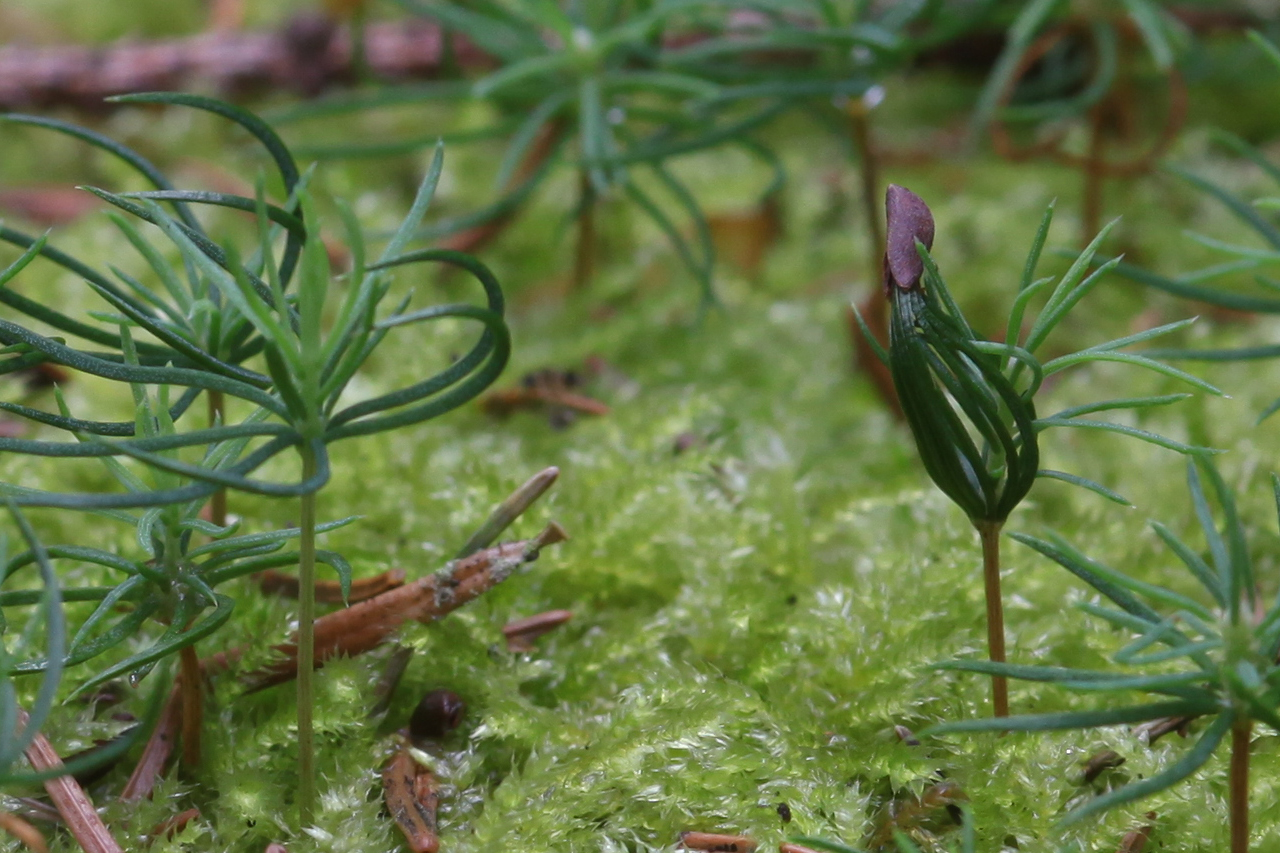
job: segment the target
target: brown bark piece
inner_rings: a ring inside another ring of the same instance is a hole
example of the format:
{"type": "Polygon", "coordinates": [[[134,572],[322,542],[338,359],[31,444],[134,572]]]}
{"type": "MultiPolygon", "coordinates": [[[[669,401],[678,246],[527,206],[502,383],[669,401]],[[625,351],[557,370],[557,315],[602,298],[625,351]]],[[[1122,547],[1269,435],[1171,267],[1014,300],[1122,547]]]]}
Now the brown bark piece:
{"type": "MultiPolygon", "coordinates": [[[[315,621],[315,661],[318,669],[329,658],[337,655],[354,656],[382,645],[402,624],[411,620],[431,622],[464,605],[507,578],[525,563],[536,558],[541,548],[565,540],[567,536],[558,524],[553,523],[533,539],[500,545],[451,562],[441,571],[342,610],[324,616],[315,621]]],[[[254,691],[292,680],[297,674],[297,641],[275,646],[286,657],[248,676],[249,690],[254,691]]]]}
{"type": "Polygon", "coordinates": [[[437,853],[439,846],[437,815],[439,800],[438,787],[433,773],[416,762],[407,749],[400,749],[382,770],[384,797],[388,811],[404,835],[412,853],[437,853]]]}

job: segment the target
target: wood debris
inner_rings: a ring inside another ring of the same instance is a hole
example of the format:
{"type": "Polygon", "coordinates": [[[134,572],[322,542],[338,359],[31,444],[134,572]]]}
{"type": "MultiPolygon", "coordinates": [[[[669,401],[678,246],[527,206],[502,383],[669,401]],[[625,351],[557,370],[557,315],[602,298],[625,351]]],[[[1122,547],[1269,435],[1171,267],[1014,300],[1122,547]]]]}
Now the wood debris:
{"type": "MultiPolygon", "coordinates": [[[[441,571],[370,599],[319,618],[315,623],[315,662],[318,669],[328,659],[336,655],[353,656],[378,647],[407,621],[431,622],[462,606],[503,581],[526,563],[535,560],[542,548],[566,540],[567,536],[558,524],[552,523],[535,538],[489,548],[450,563],[441,571]]],[[[249,690],[254,691],[292,680],[297,674],[297,650],[296,641],[275,646],[285,657],[248,676],[249,690]]]]}
{"type": "Polygon", "coordinates": [[[406,838],[410,850],[414,853],[437,853],[439,846],[437,814],[439,802],[439,792],[434,774],[415,760],[407,748],[401,748],[382,770],[384,798],[389,813],[406,838]]]}

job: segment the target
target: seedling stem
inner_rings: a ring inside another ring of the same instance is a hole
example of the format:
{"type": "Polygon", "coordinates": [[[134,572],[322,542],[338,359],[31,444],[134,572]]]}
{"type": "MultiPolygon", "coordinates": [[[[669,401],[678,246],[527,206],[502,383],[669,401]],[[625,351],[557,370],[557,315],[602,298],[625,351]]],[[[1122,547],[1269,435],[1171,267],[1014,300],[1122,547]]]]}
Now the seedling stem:
{"type": "MultiPolygon", "coordinates": [[[[1002,524],[998,522],[980,522],[975,524],[981,541],[983,554],[989,657],[992,662],[1004,663],[1006,659],[1000,576],[999,538],[1002,524]]],[[[1007,679],[1003,676],[992,676],[992,698],[995,717],[1008,717],[1009,709],[1007,679]]]]}
{"type": "MultiPolygon", "coordinates": [[[[298,790],[300,827],[311,825],[316,795],[312,713],[314,662],[315,576],[316,549],[315,544],[316,512],[315,492],[302,495],[300,511],[299,586],[299,625],[298,638],[297,711],[299,758],[299,783],[298,790]]],[[[309,444],[304,444],[301,452],[304,479],[314,476],[317,470],[317,462],[314,451],[309,444]]]]}
{"type": "Polygon", "coordinates": [[[1231,853],[1248,853],[1249,821],[1248,787],[1249,781],[1249,751],[1251,736],[1252,720],[1246,717],[1237,720],[1232,729],[1232,742],[1230,768],[1230,811],[1231,853]]]}
{"type": "Polygon", "coordinates": [[[596,192],[589,173],[585,169],[580,172],[579,189],[579,206],[577,228],[577,238],[573,276],[573,292],[581,292],[589,286],[594,270],[595,238],[595,212],[596,192]]]}

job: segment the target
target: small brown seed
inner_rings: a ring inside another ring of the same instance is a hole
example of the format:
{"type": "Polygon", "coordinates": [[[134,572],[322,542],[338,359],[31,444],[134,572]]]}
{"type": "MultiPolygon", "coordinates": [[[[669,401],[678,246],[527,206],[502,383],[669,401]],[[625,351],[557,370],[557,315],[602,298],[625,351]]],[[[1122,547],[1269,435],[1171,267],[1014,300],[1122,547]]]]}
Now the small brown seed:
{"type": "Polygon", "coordinates": [[[1091,756],[1084,764],[1083,783],[1089,784],[1099,777],[1106,770],[1118,767],[1125,763],[1126,758],[1111,750],[1103,750],[1091,756]]]}
{"type": "Polygon", "coordinates": [[[411,736],[415,739],[440,738],[446,735],[460,724],[466,708],[464,701],[454,692],[446,689],[437,689],[426,694],[412,713],[409,724],[411,736]]]}
{"type": "MultiPolygon", "coordinates": [[[[1146,824],[1127,833],[1123,838],[1120,845],[1115,853],[1142,853],[1154,828],[1152,824],[1146,824]]],[[[1149,821],[1154,821],[1156,817],[1156,812],[1148,812],[1145,817],[1149,821]]]]}
{"type": "Polygon", "coordinates": [[[895,725],[894,730],[901,742],[909,746],[919,746],[921,742],[919,740],[910,729],[905,726],[899,725],[895,725]]]}
{"type": "Polygon", "coordinates": [[[708,851],[710,853],[750,853],[755,850],[757,845],[750,837],[690,831],[680,833],[680,843],[688,850],[708,851]]]}
{"type": "Polygon", "coordinates": [[[785,802],[780,802],[777,806],[777,812],[784,824],[785,823],[789,823],[792,819],[792,813],[789,805],[785,802]]]}

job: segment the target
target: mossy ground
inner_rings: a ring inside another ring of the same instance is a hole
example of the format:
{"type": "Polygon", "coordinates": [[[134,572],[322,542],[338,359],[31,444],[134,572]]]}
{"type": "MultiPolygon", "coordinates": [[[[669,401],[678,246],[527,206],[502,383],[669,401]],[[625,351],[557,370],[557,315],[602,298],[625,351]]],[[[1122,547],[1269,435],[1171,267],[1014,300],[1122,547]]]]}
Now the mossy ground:
{"type": "MultiPolygon", "coordinates": [[[[531,368],[577,366],[597,354],[613,371],[592,390],[614,410],[557,432],[535,413],[495,422],[473,406],[412,430],[338,445],[333,482],[319,499],[322,518],[361,514],[362,521],[324,538],[365,576],[399,565],[415,576],[439,568],[502,496],[542,466],[561,466],[560,484],[511,531],[519,537],[556,518],[574,537],[478,602],[431,627],[409,626],[400,638],[416,652],[386,718],[366,717],[383,654],[331,664],[318,675],[321,813],[308,835],[293,834],[294,700],[288,686],[245,697],[232,676],[218,678],[207,724],[204,766],[137,806],[110,804],[129,768],[118,769],[92,790],[126,850],[164,818],[197,804],[202,816],[183,834],[149,849],[257,851],[277,840],[296,852],[400,850],[401,837],[381,812],[377,770],[414,703],[428,688],[450,687],[468,702],[466,720],[433,757],[444,786],[441,834],[445,851],[669,851],[684,828],[752,834],[765,850],[790,835],[819,835],[857,845],[875,830],[889,801],[920,793],[944,774],[968,795],[983,850],[1112,849],[1148,809],[1157,813],[1154,849],[1182,853],[1226,847],[1225,752],[1172,792],[1061,831],[1054,824],[1092,790],[1077,784],[1082,760],[1104,746],[1128,757],[1109,784],[1152,774],[1184,752],[1176,735],[1148,749],[1123,729],[1038,736],[950,736],[907,747],[892,730],[989,714],[986,681],[929,667],[930,663],[985,654],[978,541],[959,511],[929,486],[908,437],[852,369],[844,305],[871,285],[849,162],[836,143],[799,119],[770,131],[791,167],[786,235],[756,276],[721,268],[722,308],[698,318],[696,289],[660,239],[614,202],[604,212],[599,279],[585,295],[563,296],[571,236],[562,227],[574,180],[562,173],[493,249],[482,253],[511,293],[515,352],[505,385],[531,368]],[[552,608],[571,608],[575,619],[520,656],[503,650],[499,628],[509,619],[552,608]],[[682,432],[699,438],[685,453],[673,449],[682,432]]],[[[934,253],[976,326],[993,332],[1016,284],[1035,223],[1049,198],[1061,198],[1051,245],[1078,241],[1076,177],[1056,168],[1006,165],[981,155],[888,170],[931,203],[939,228],[934,253]]],[[[1138,507],[1125,511],[1058,482],[1041,481],[1007,528],[1035,533],[1054,528],[1090,555],[1162,583],[1184,582],[1144,520],[1155,517],[1196,541],[1180,458],[1118,437],[1054,432],[1045,439],[1046,466],[1083,474],[1125,493],[1138,507]]],[[[1231,450],[1219,462],[1242,502],[1265,594],[1276,595],[1279,543],[1268,485],[1279,426],[1252,421],[1280,391],[1280,364],[1196,367],[1233,398],[1197,399],[1142,418],[1147,427],[1231,450]]],[[[1011,661],[1099,666],[1128,639],[1071,608],[1091,594],[1061,569],[1006,540],[1006,604],[1011,661]]],[[[1167,177],[1153,177],[1112,190],[1108,212],[1126,217],[1108,248],[1170,272],[1205,260],[1180,229],[1228,233],[1223,212],[1167,177]]],[[[372,230],[397,220],[418,161],[324,168],[321,186],[351,198],[372,230]]],[[[1144,309],[1181,317],[1187,307],[1114,279],[1092,294],[1062,336],[1079,345],[1125,331],[1144,309]]],[[[362,390],[396,386],[450,355],[467,330],[400,334],[361,380],[362,390]]],[[[201,652],[247,643],[261,647],[286,635],[293,603],[261,596],[248,580],[233,589],[238,614],[201,652]]],[[[1044,412],[1089,400],[1182,390],[1156,376],[1105,366],[1070,374],[1047,395],[1044,412]]],[[[154,131],[147,153],[199,136],[198,153],[245,165],[241,151],[214,151],[229,136],[200,119],[121,113],[105,129],[126,137],[154,131]]],[[[720,154],[690,158],[681,166],[712,210],[745,205],[768,177],[720,154]]],[[[1262,728],[1254,747],[1253,849],[1280,846],[1279,741],[1262,728]]],[[[438,211],[464,210],[489,191],[495,151],[450,149],[438,211]]],[[[5,142],[8,178],[41,159],[107,184],[117,176],[101,157],[75,163],[77,147],[41,136],[40,149],[5,142]]],[[[913,145],[911,108],[935,102],[955,84],[921,79],[894,85],[881,139],[913,145]]],[[[34,511],[44,541],[136,548],[120,525],[34,511]]],[[[58,244],[96,265],[134,264],[101,216],[56,233],[58,244]]],[[[1254,171],[1214,159],[1201,133],[1184,139],[1178,159],[1239,188],[1260,182],[1254,171]]],[[[48,729],[65,752],[119,728],[68,704],[48,729]]],[[[1256,318],[1238,325],[1199,324],[1197,342],[1275,341],[1277,322],[1256,318]]],[[[1094,707],[1098,698],[1015,685],[1015,712],[1094,707]]],[[[291,524],[297,506],[232,496],[232,508],[254,530],[291,524]]],[[[90,305],[71,277],[33,266],[19,287],[90,305]]],[[[423,302],[466,292],[462,281],[404,276],[423,302]]],[[[52,482],[53,466],[5,458],[7,481],[52,482]]],[[[76,412],[110,414],[89,381],[68,388],[76,412]]],[[[106,484],[105,475],[86,467],[58,486],[106,484]]]]}

